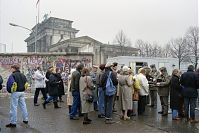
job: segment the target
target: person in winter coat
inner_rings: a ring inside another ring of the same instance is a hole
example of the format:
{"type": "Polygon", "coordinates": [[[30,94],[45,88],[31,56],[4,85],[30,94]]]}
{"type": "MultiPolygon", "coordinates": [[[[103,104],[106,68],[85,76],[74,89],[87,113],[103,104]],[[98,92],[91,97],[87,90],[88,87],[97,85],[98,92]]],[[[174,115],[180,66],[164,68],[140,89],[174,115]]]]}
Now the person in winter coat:
{"type": "Polygon", "coordinates": [[[54,67],[50,66],[47,71],[45,77],[46,75],[46,89],[45,87],[46,94],[48,94],[49,86],[49,78],[53,70],[53,68],[54,67]]]}
{"type": "MultiPolygon", "coordinates": [[[[197,105],[195,106],[197,106],[196,110],[199,110],[199,96],[198,94],[197,101],[197,105]]],[[[199,82],[199,67],[196,71],[196,74],[199,82]]],[[[199,94],[199,85],[197,89],[197,90],[199,94]]]]}
{"type": "Polygon", "coordinates": [[[148,81],[149,87],[149,95],[147,95],[146,100],[146,104],[147,104],[151,107],[155,107],[148,104],[150,104],[150,99],[152,98],[149,97],[150,93],[150,87],[153,86],[153,77],[150,75],[151,69],[147,66],[142,67],[145,69],[145,75],[148,81]]]}
{"type": "Polygon", "coordinates": [[[56,73],[56,71],[54,68],[49,78],[49,97],[45,100],[43,104],[43,108],[46,109],[46,104],[50,102],[52,100],[53,100],[54,106],[55,109],[60,108],[58,105],[58,100],[57,102],[59,94],[58,89],[59,89],[59,85],[61,81],[60,82],[59,77],[56,73]]]}
{"type": "Polygon", "coordinates": [[[80,112],[81,108],[80,110],[81,106],[80,95],[80,91],[79,90],[80,86],[79,81],[81,76],[81,72],[84,67],[84,65],[83,64],[79,64],[76,69],[77,70],[72,73],[71,84],[71,90],[73,98],[73,102],[70,115],[70,119],[72,120],[76,120],[80,119],[76,116],[79,110],[79,115],[81,111],[80,112]]]}
{"type": "Polygon", "coordinates": [[[160,75],[159,71],[157,71],[155,64],[151,64],[153,65],[150,65],[151,71],[149,74],[150,75],[149,82],[149,92],[151,104],[150,107],[155,108],[157,108],[157,89],[158,89],[154,84],[155,82],[153,81],[156,81],[158,75],[160,75]]]}
{"type": "Polygon", "coordinates": [[[162,67],[159,69],[161,73],[157,78],[156,82],[157,82],[156,84],[158,88],[158,95],[159,93],[162,109],[163,110],[157,113],[163,114],[161,115],[163,116],[167,116],[168,114],[168,102],[169,92],[170,76],[169,76],[165,67],[162,67]]]}
{"type": "Polygon", "coordinates": [[[105,64],[102,64],[98,67],[100,68],[100,72],[97,74],[96,83],[96,84],[98,88],[98,111],[99,109],[98,114],[98,118],[104,118],[105,116],[105,112],[104,101],[105,97],[104,93],[105,93],[102,87],[101,82],[102,75],[103,75],[105,71],[104,72],[105,66],[105,64]]]}
{"type": "Polygon", "coordinates": [[[180,97],[182,97],[180,82],[180,76],[179,71],[178,69],[174,69],[172,73],[172,75],[170,83],[170,107],[172,110],[172,119],[175,120],[179,120],[180,118],[178,116],[180,108],[179,105],[180,107],[180,97]]]}
{"type": "Polygon", "coordinates": [[[114,96],[116,94],[109,95],[106,93],[107,89],[107,87],[106,89],[107,80],[110,73],[110,78],[112,81],[113,85],[115,88],[115,94],[116,92],[116,87],[118,83],[118,82],[117,78],[115,74],[113,74],[111,67],[112,67],[112,63],[108,62],[105,67],[105,72],[102,76],[101,84],[102,84],[103,89],[105,92],[105,116],[106,120],[105,123],[107,124],[111,124],[115,122],[112,119],[113,108],[114,96]]]}
{"type": "Polygon", "coordinates": [[[129,72],[129,68],[126,66],[124,66],[122,70],[123,70],[123,74],[118,77],[119,84],[120,88],[120,90],[119,95],[120,93],[119,100],[120,105],[121,111],[120,109],[121,113],[121,118],[123,118],[125,120],[129,120],[130,118],[127,114],[128,110],[132,110],[132,91],[133,79],[134,78],[130,77],[129,72]],[[124,114],[123,112],[124,110],[124,114]]]}
{"type": "Polygon", "coordinates": [[[3,79],[1,75],[0,76],[0,91],[3,87],[2,83],[3,85],[3,79]]]}
{"type": "Polygon", "coordinates": [[[93,93],[94,95],[94,103],[93,101],[94,106],[94,110],[97,111],[98,111],[98,102],[97,104],[98,98],[98,89],[96,83],[97,74],[98,66],[94,65],[93,64],[92,71],[91,70],[90,75],[92,79],[92,81],[94,85],[93,93]]]}
{"type": "Polygon", "coordinates": [[[80,79],[79,84],[81,84],[80,88],[80,92],[81,106],[81,111],[84,115],[83,125],[84,124],[90,124],[92,120],[91,121],[88,117],[88,113],[94,111],[94,106],[92,102],[88,102],[86,98],[87,95],[89,94],[93,94],[92,90],[94,85],[93,84],[91,77],[89,75],[89,70],[86,68],[85,67],[82,71],[82,75],[80,79]]]}
{"type": "Polygon", "coordinates": [[[60,102],[64,102],[62,99],[62,95],[65,95],[64,88],[64,84],[61,76],[61,72],[60,68],[56,68],[56,73],[58,77],[58,79],[60,83],[58,85],[58,99],[59,97],[58,101],[60,102]]]}
{"type": "Polygon", "coordinates": [[[195,120],[195,114],[196,102],[198,94],[197,90],[198,86],[198,78],[195,72],[194,71],[194,66],[192,65],[191,64],[188,68],[187,72],[183,73],[180,79],[180,83],[181,83],[183,90],[182,88],[182,92],[184,97],[185,116],[187,119],[187,121],[190,121],[192,123],[199,122],[195,120]],[[189,114],[189,112],[190,113],[190,117],[189,114]],[[190,109],[190,112],[189,111],[190,109]]]}
{"type": "Polygon", "coordinates": [[[38,102],[37,104],[39,93],[41,90],[44,100],[48,99],[47,98],[47,95],[45,89],[46,86],[45,79],[46,81],[44,73],[41,69],[42,68],[38,66],[33,78],[34,78],[35,82],[35,88],[36,88],[34,96],[34,106],[39,106],[38,102]]]}
{"type": "Polygon", "coordinates": [[[68,77],[68,82],[67,95],[67,103],[69,110],[69,115],[71,112],[71,108],[73,103],[73,99],[71,89],[71,82],[72,74],[75,70],[76,69],[71,69],[71,71],[68,77]]]}
{"type": "Polygon", "coordinates": [[[10,94],[11,92],[10,105],[10,123],[5,126],[8,128],[15,128],[17,123],[17,107],[19,106],[22,113],[23,118],[23,122],[24,124],[28,124],[28,114],[26,105],[25,100],[25,94],[24,92],[28,87],[27,79],[26,79],[25,75],[20,72],[19,67],[18,65],[14,65],[10,67],[12,68],[11,69],[12,73],[9,77],[7,83],[7,90],[10,94]]]}
{"type": "Polygon", "coordinates": [[[139,73],[137,76],[137,80],[139,81],[140,87],[139,94],[138,109],[138,115],[143,115],[144,111],[145,113],[146,100],[148,99],[146,99],[149,94],[149,86],[148,81],[145,75],[146,72],[144,68],[140,68],[138,73],[139,73]]]}
{"type": "MultiPolygon", "coordinates": [[[[117,62],[113,62],[112,65],[111,69],[112,69],[113,74],[115,74],[117,78],[117,73],[118,63],[117,62]]],[[[116,101],[120,98],[116,95],[118,94],[117,90],[119,89],[116,89],[116,93],[114,97],[113,108],[113,112],[117,112],[116,107],[115,109],[116,101]]],[[[118,88],[118,86],[115,87],[118,88]]]]}

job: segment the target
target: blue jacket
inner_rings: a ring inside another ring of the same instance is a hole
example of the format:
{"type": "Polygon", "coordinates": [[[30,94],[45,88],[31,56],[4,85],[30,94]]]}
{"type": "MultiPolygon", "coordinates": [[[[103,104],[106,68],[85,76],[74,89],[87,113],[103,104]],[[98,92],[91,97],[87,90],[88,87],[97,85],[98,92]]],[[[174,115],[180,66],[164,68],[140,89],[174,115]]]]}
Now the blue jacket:
{"type": "Polygon", "coordinates": [[[16,92],[21,92],[25,91],[26,88],[27,90],[28,86],[27,80],[24,74],[20,73],[20,71],[16,71],[12,73],[9,77],[7,83],[7,90],[9,93],[16,92]]]}

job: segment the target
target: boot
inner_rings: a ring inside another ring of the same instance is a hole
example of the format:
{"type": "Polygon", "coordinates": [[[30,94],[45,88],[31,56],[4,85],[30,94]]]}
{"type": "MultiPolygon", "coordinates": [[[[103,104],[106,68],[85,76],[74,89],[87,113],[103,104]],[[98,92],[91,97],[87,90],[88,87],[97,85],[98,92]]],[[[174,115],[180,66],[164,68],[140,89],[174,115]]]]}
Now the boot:
{"type": "Polygon", "coordinates": [[[46,104],[49,102],[44,101],[44,103],[42,103],[44,109],[46,109],[46,104]]]}
{"type": "Polygon", "coordinates": [[[64,102],[62,99],[61,95],[59,98],[59,102],[64,102]]]}
{"type": "Polygon", "coordinates": [[[88,113],[85,113],[84,115],[84,119],[83,124],[91,124],[91,121],[93,120],[88,119],[88,113]]]}
{"type": "Polygon", "coordinates": [[[53,102],[54,104],[54,108],[57,108],[55,109],[60,108],[62,107],[59,107],[57,102],[53,102]]]}

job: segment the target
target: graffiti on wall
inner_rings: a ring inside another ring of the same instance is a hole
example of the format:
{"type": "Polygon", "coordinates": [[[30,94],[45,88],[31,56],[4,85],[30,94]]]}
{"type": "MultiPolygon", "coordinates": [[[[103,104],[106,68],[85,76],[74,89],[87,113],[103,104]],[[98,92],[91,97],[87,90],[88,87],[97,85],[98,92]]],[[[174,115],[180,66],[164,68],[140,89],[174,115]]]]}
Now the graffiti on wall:
{"type": "MultiPolygon", "coordinates": [[[[36,67],[39,66],[43,69],[44,72],[46,72],[49,67],[52,66],[58,68],[62,71],[62,77],[66,82],[70,71],[70,70],[76,68],[77,65],[81,63],[82,63],[86,66],[84,67],[91,67],[92,65],[92,56],[84,56],[82,57],[78,55],[74,56],[46,56],[42,55],[34,56],[36,55],[28,56],[29,55],[25,56],[24,55],[22,56],[0,56],[0,74],[3,76],[4,80],[4,81],[7,81],[7,78],[10,74],[10,66],[14,64],[19,64],[21,67],[21,72],[25,74],[30,85],[32,84],[32,77],[34,73],[36,67]]],[[[3,83],[5,84],[7,82],[5,82],[3,83]]]]}

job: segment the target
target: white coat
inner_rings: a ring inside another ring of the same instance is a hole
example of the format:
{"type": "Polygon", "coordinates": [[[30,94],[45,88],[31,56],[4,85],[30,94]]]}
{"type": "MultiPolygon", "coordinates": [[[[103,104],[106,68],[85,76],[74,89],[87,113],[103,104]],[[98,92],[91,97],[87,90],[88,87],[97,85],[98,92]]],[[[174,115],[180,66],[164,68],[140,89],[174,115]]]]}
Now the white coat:
{"type": "Polygon", "coordinates": [[[45,88],[46,86],[45,80],[46,80],[44,73],[41,71],[37,70],[34,75],[35,84],[35,88],[45,88]]]}
{"type": "Polygon", "coordinates": [[[136,77],[138,80],[140,84],[140,86],[139,95],[144,96],[150,95],[149,94],[149,86],[148,81],[146,77],[146,76],[141,73],[139,73],[136,77]]]}

